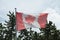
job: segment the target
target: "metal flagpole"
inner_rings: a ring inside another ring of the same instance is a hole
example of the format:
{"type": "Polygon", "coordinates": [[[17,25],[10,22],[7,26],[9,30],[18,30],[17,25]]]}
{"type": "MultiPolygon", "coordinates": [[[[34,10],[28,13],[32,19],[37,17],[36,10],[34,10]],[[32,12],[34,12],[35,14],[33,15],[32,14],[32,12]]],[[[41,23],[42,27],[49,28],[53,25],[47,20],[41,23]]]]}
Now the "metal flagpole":
{"type": "MultiPolygon", "coordinates": [[[[15,40],[17,40],[17,35],[16,24],[15,26],[15,31],[16,33],[15,40]]],[[[17,9],[15,7],[15,17],[16,15],[17,9]]],[[[14,22],[16,23],[16,21],[14,22]]]]}

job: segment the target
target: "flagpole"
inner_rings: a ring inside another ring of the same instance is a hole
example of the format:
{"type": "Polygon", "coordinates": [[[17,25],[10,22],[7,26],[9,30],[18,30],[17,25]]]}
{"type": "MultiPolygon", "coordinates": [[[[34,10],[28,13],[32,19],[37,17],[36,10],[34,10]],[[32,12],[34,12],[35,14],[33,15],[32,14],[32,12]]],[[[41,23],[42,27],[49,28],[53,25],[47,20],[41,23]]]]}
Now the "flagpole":
{"type": "MultiPolygon", "coordinates": [[[[15,31],[16,33],[15,40],[17,40],[17,34],[16,25],[15,27],[15,31]]],[[[16,17],[17,8],[15,8],[15,15],[16,17]]],[[[16,24],[16,21],[15,22],[16,24]]]]}

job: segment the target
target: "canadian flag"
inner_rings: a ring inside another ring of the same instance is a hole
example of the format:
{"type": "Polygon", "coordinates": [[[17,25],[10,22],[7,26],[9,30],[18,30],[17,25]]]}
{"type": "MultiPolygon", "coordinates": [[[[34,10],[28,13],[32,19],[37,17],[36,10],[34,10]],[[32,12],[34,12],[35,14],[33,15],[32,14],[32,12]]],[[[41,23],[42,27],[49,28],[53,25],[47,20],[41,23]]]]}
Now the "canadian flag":
{"type": "Polygon", "coordinates": [[[34,28],[45,28],[47,20],[47,17],[48,13],[41,13],[37,16],[30,15],[19,12],[16,12],[16,28],[18,31],[29,28],[33,27],[34,28]]]}

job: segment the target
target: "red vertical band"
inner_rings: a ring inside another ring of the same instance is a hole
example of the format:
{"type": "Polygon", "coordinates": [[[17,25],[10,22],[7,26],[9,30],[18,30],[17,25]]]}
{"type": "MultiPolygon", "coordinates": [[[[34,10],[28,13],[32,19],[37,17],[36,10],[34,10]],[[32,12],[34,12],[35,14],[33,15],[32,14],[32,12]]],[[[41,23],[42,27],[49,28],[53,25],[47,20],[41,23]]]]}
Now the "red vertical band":
{"type": "Polygon", "coordinates": [[[23,18],[22,17],[23,13],[17,12],[16,13],[16,28],[18,31],[21,30],[25,29],[24,23],[23,22],[23,18]]]}
{"type": "Polygon", "coordinates": [[[49,14],[45,13],[41,13],[43,14],[40,14],[38,18],[38,22],[41,28],[45,28],[47,20],[47,15],[49,14]]]}

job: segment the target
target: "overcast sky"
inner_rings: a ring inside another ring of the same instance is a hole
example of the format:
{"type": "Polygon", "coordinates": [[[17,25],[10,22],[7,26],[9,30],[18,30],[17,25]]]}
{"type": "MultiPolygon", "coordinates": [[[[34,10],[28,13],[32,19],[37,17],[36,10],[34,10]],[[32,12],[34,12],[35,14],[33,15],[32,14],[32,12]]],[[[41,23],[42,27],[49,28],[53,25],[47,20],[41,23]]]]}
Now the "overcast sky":
{"type": "Polygon", "coordinates": [[[53,21],[53,23],[55,23],[58,29],[60,29],[59,25],[60,27],[60,0],[0,0],[0,22],[4,22],[3,21],[8,19],[9,18],[5,15],[8,14],[8,11],[14,11],[14,8],[17,8],[17,12],[18,11],[28,14],[37,15],[40,13],[45,12],[49,13],[48,17],[48,21],[53,21]]]}

